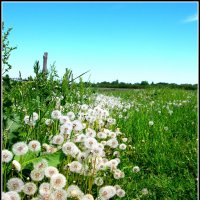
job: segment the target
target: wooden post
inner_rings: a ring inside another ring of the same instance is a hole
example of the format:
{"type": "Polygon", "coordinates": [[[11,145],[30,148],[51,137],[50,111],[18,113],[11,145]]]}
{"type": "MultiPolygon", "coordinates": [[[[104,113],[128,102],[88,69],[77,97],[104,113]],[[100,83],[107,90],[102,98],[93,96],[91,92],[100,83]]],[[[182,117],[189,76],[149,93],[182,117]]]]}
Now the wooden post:
{"type": "Polygon", "coordinates": [[[43,56],[43,73],[47,73],[47,62],[48,54],[46,51],[43,56]]]}

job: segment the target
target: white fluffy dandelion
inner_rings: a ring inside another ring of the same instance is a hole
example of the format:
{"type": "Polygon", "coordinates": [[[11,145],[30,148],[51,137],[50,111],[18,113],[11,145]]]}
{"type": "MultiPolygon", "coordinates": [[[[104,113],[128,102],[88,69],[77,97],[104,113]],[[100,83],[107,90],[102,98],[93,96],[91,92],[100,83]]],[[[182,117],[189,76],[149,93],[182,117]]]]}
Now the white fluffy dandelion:
{"type": "Polygon", "coordinates": [[[2,200],[11,200],[10,195],[9,197],[8,193],[2,192],[2,198],[1,196],[2,200]]]}
{"type": "Polygon", "coordinates": [[[13,159],[12,164],[13,168],[17,171],[19,171],[17,172],[21,171],[21,165],[18,161],[14,160],[13,159]]]}
{"type": "Polygon", "coordinates": [[[35,169],[31,171],[30,175],[32,180],[36,181],[40,181],[43,180],[44,176],[44,171],[39,170],[35,169]]]}
{"type": "Polygon", "coordinates": [[[140,168],[138,166],[134,166],[136,167],[133,167],[133,171],[134,173],[138,173],[140,170],[140,168]]]}
{"type": "Polygon", "coordinates": [[[51,115],[52,119],[59,119],[61,116],[61,112],[59,110],[56,110],[52,111],[51,115]]]}
{"type": "Polygon", "coordinates": [[[86,131],[86,136],[89,137],[94,137],[92,138],[96,137],[96,131],[90,128],[89,127],[86,131]]]}
{"type": "Polygon", "coordinates": [[[54,144],[61,145],[64,141],[64,137],[61,135],[57,135],[53,137],[52,142],[54,144]]]}
{"type": "Polygon", "coordinates": [[[106,144],[112,148],[117,148],[118,146],[118,142],[116,138],[111,138],[113,139],[108,140],[106,144]]]}
{"type": "Polygon", "coordinates": [[[69,165],[68,163],[69,167],[69,168],[71,172],[80,173],[82,168],[82,164],[81,163],[77,161],[75,161],[71,162],[69,165]]]}
{"type": "Polygon", "coordinates": [[[94,198],[91,194],[87,194],[83,196],[82,200],[94,200],[94,198]]]}
{"type": "Polygon", "coordinates": [[[149,126],[153,126],[154,124],[154,122],[153,121],[149,121],[149,126]]]}
{"type": "Polygon", "coordinates": [[[81,110],[83,111],[87,111],[88,107],[88,105],[84,104],[82,105],[81,106],[81,110]]]}
{"type": "Polygon", "coordinates": [[[45,122],[46,125],[49,126],[53,123],[53,120],[51,119],[46,119],[45,122]]]}
{"type": "Polygon", "coordinates": [[[51,188],[49,183],[44,182],[44,183],[41,184],[39,188],[39,191],[40,195],[49,195],[51,192],[51,188]]]}
{"type": "Polygon", "coordinates": [[[100,187],[99,194],[100,198],[104,199],[105,200],[112,198],[116,193],[116,189],[112,186],[105,186],[101,188],[100,187]]]}
{"type": "Polygon", "coordinates": [[[50,166],[46,168],[45,171],[45,176],[49,178],[50,178],[54,175],[59,173],[58,169],[56,167],[50,166]]]}
{"type": "Polygon", "coordinates": [[[82,131],[84,127],[81,122],[82,121],[76,120],[75,120],[71,123],[73,123],[73,129],[76,131],[82,131]]]}
{"type": "Polygon", "coordinates": [[[29,142],[28,146],[30,151],[35,152],[40,151],[41,150],[41,146],[40,142],[36,140],[33,140],[29,142]]]}
{"type": "Polygon", "coordinates": [[[27,195],[34,195],[35,194],[37,190],[37,186],[32,182],[29,182],[25,184],[23,188],[23,192],[27,195]]]}
{"type": "Polygon", "coordinates": [[[63,189],[58,189],[60,190],[55,190],[51,195],[51,199],[54,200],[66,200],[67,198],[67,192],[63,189]]]}
{"type": "Polygon", "coordinates": [[[103,185],[104,181],[103,182],[103,178],[99,177],[96,177],[94,181],[94,183],[98,186],[99,186],[103,185]]]}
{"type": "Polygon", "coordinates": [[[144,195],[144,196],[148,194],[148,189],[147,188],[143,188],[141,191],[142,195],[144,195]]]}
{"type": "Polygon", "coordinates": [[[34,169],[43,171],[44,170],[48,167],[48,161],[46,159],[42,159],[40,162],[34,163],[34,169]]]}
{"type": "Polygon", "coordinates": [[[10,191],[5,194],[9,194],[8,195],[10,199],[11,200],[21,200],[20,195],[15,191],[10,191]]]}
{"type": "Polygon", "coordinates": [[[83,199],[81,198],[85,195],[84,194],[80,189],[78,186],[74,185],[70,185],[67,190],[67,197],[72,197],[80,199],[83,199]]]}
{"type": "Polygon", "coordinates": [[[32,117],[34,121],[37,121],[39,117],[39,115],[35,112],[33,112],[33,116],[32,117]]]}
{"type": "Polygon", "coordinates": [[[28,151],[28,147],[26,143],[24,142],[19,142],[15,143],[12,147],[12,150],[15,155],[19,155],[20,156],[26,154],[28,151]]]}
{"type": "Polygon", "coordinates": [[[92,137],[88,137],[87,139],[86,137],[84,144],[86,145],[84,146],[90,149],[93,149],[96,145],[97,147],[97,143],[98,143],[96,139],[92,137]]]}
{"type": "Polygon", "coordinates": [[[74,113],[70,111],[70,112],[67,113],[67,117],[68,116],[70,120],[74,120],[75,118],[75,114],[74,113]]]}
{"type": "Polygon", "coordinates": [[[2,162],[3,162],[7,163],[11,161],[13,157],[13,153],[10,151],[5,149],[3,150],[2,151],[2,162]]]}
{"type": "Polygon", "coordinates": [[[50,183],[53,188],[56,189],[62,189],[66,184],[66,180],[65,176],[59,173],[57,174],[55,174],[52,176],[51,177],[50,183]]]}
{"type": "Polygon", "coordinates": [[[27,115],[24,117],[24,121],[26,125],[27,124],[31,126],[34,126],[35,124],[35,120],[34,122],[33,117],[31,117],[27,115]]]}
{"type": "Polygon", "coordinates": [[[88,155],[86,152],[79,152],[78,156],[77,154],[77,159],[80,163],[84,162],[88,155]]]}
{"type": "Polygon", "coordinates": [[[98,138],[102,139],[106,139],[107,138],[107,134],[103,132],[98,132],[97,135],[98,138]]]}
{"type": "Polygon", "coordinates": [[[116,192],[117,196],[122,197],[126,196],[125,195],[125,191],[122,189],[118,189],[116,192]]]}
{"type": "Polygon", "coordinates": [[[126,145],[124,144],[120,144],[119,147],[121,150],[125,150],[126,149],[126,145]]]}
{"type": "Polygon", "coordinates": [[[21,192],[23,188],[24,184],[24,183],[21,179],[17,178],[12,178],[8,180],[7,185],[9,191],[12,191],[21,192]]]}
{"type": "Polygon", "coordinates": [[[73,128],[73,124],[70,122],[66,122],[66,123],[60,126],[60,134],[65,135],[65,134],[70,135],[73,128]]]}
{"type": "Polygon", "coordinates": [[[62,149],[63,153],[67,155],[72,155],[70,156],[75,157],[80,151],[76,145],[72,142],[67,142],[63,145],[62,149]]]}
{"type": "Polygon", "coordinates": [[[60,116],[59,121],[60,119],[60,124],[63,124],[67,122],[70,122],[70,120],[68,116],[60,116]]]}
{"type": "Polygon", "coordinates": [[[127,142],[128,139],[126,138],[122,138],[123,143],[124,142],[127,142]]]}

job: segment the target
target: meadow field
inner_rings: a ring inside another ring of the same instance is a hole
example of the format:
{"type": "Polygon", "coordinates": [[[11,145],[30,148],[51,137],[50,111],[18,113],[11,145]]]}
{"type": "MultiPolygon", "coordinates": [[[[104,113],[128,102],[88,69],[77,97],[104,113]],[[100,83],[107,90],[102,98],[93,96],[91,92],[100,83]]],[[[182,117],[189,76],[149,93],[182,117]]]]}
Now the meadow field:
{"type": "Polygon", "coordinates": [[[71,77],[71,71],[66,71],[61,84],[56,78],[54,69],[47,76],[35,69],[36,77],[27,81],[14,81],[5,76],[3,80],[3,145],[2,149],[3,191],[2,195],[3,199],[14,200],[22,199],[43,200],[51,199],[56,200],[74,199],[78,200],[107,199],[122,199],[126,200],[141,199],[182,200],[197,199],[197,147],[198,141],[197,114],[197,91],[169,89],[119,90],[101,90],[85,87],[82,79],[76,84],[71,77]]]}

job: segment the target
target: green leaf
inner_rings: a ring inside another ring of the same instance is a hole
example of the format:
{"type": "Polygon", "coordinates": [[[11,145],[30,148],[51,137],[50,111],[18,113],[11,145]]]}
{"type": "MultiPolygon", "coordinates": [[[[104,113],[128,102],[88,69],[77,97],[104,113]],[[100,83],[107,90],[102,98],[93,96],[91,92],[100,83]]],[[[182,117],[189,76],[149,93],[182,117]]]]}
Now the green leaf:
{"type": "Polygon", "coordinates": [[[48,165],[51,166],[57,167],[57,165],[61,162],[63,154],[61,150],[58,151],[52,154],[45,154],[41,155],[38,157],[36,157],[36,153],[32,152],[29,151],[28,153],[23,156],[22,155],[21,162],[20,161],[20,156],[15,156],[14,159],[18,161],[19,162],[20,162],[22,169],[28,169],[30,168],[30,164],[34,164],[39,162],[43,159],[46,159],[48,161],[48,165]]]}
{"type": "Polygon", "coordinates": [[[57,165],[61,162],[63,153],[62,152],[60,149],[59,151],[58,151],[53,154],[47,154],[46,159],[48,161],[48,165],[50,166],[57,167],[57,165]]]}
{"type": "Polygon", "coordinates": [[[21,123],[20,118],[20,117],[15,115],[14,118],[14,120],[10,119],[8,119],[7,124],[6,130],[7,129],[10,131],[8,132],[12,132],[11,133],[15,131],[21,126],[20,121],[21,123]]]}

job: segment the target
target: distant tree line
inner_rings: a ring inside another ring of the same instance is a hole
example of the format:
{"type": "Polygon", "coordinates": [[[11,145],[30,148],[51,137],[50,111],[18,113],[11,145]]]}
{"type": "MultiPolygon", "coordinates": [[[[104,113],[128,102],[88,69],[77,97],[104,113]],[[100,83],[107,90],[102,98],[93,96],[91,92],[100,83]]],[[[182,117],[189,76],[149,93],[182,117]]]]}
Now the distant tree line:
{"type": "Polygon", "coordinates": [[[96,88],[119,88],[136,89],[154,88],[152,87],[160,88],[164,88],[162,87],[169,88],[178,88],[188,90],[196,90],[197,88],[197,84],[185,84],[167,83],[163,82],[155,83],[151,82],[153,83],[149,84],[148,81],[141,81],[141,83],[131,83],[119,82],[118,80],[111,82],[106,82],[106,81],[94,83],[85,82],[86,86],[89,85],[96,88]]]}
{"type": "MultiPolygon", "coordinates": [[[[163,82],[155,83],[153,82],[149,84],[148,81],[141,81],[141,83],[131,83],[119,82],[117,79],[116,81],[110,82],[105,81],[101,82],[94,83],[88,82],[83,82],[83,83],[86,87],[101,88],[116,88],[133,89],[138,89],[155,88],[163,88],[178,89],[193,90],[197,90],[198,86],[197,84],[185,84],[167,83],[163,82]]],[[[14,78],[10,78],[14,81],[32,81],[33,79],[31,76],[27,78],[29,79],[14,78]]]]}

